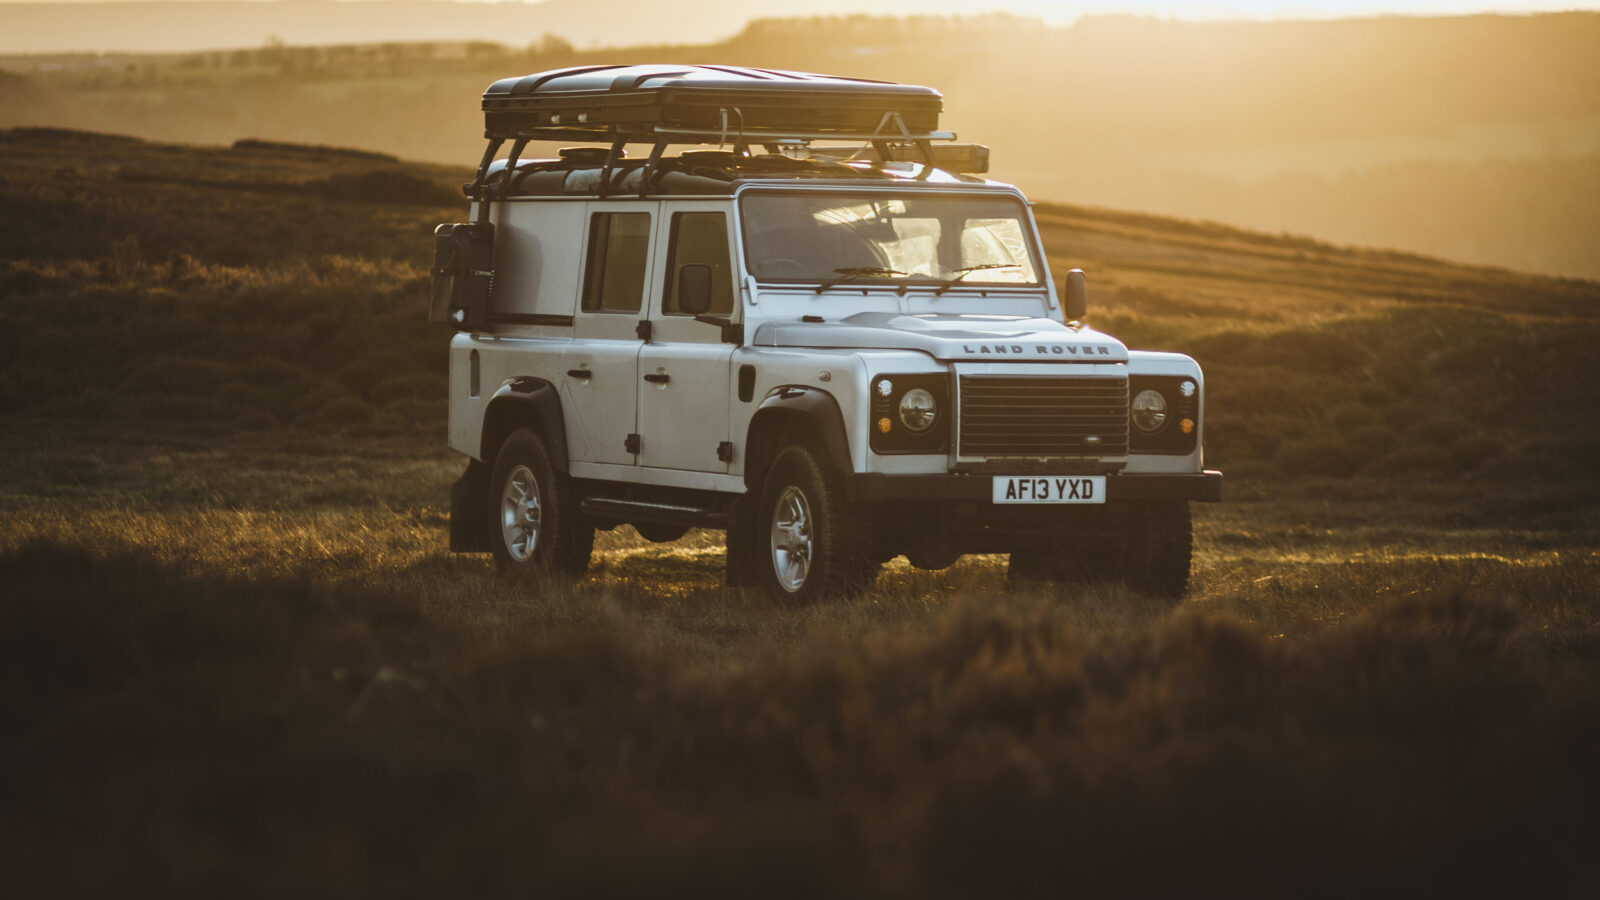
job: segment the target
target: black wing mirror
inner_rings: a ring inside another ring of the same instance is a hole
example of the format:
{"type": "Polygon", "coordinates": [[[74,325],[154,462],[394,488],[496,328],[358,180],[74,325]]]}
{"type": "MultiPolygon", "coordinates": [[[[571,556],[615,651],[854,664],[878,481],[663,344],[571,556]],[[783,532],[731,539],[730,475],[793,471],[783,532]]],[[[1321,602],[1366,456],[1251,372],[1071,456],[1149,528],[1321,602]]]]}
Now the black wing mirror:
{"type": "Polygon", "coordinates": [[[677,288],[678,310],[697,317],[710,311],[712,300],[712,268],[704,264],[686,264],[679,268],[677,288]]]}
{"type": "Polygon", "coordinates": [[[1064,280],[1062,298],[1064,318],[1069,322],[1078,322],[1084,320],[1087,314],[1086,279],[1083,270],[1075,268],[1069,271],[1064,280]]]}

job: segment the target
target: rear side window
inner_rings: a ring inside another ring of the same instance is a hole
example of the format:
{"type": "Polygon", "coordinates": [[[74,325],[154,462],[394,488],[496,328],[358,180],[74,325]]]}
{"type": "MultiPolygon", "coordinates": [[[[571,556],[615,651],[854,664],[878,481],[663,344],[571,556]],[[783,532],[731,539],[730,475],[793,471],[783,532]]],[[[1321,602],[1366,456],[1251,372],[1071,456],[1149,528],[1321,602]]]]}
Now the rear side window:
{"type": "Polygon", "coordinates": [[[591,220],[582,305],[584,312],[638,312],[641,307],[646,277],[651,221],[649,212],[619,212],[615,213],[595,213],[591,220]]]}
{"type": "Polygon", "coordinates": [[[673,215],[664,310],[667,314],[683,314],[678,296],[678,271],[685,265],[702,263],[712,269],[712,301],[709,314],[723,316],[730,315],[733,309],[733,281],[726,218],[722,212],[681,212],[673,215]]]}

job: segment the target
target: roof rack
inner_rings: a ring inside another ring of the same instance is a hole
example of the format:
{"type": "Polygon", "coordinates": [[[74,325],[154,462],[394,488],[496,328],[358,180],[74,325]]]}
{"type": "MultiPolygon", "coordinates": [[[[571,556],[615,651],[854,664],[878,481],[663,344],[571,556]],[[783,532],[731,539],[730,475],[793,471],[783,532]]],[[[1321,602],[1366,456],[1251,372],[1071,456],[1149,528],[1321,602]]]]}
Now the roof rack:
{"type": "Polygon", "coordinates": [[[915,147],[928,168],[938,165],[931,141],[954,141],[954,133],[937,129],[943,96],[933,88],[805,73],[727,66],[599,65],[565,68],[497,81],[484,92],[482,101],[488,145],[474,181],[464,190],[472,200],[498,200],[487,180],[489,167],[506,141],[512,142],[508,165],[512,171],[529,141],[578,141],[611,145],[603,168],[602,185],[630,142],[653,144],[640,189],[647,190],[667,144],[732,144],[738,154],[755,145],[777,152],[780,145],[819,140],[850,141],[873,145],[880,160],[909,160],[903,147],[915,147]]]}

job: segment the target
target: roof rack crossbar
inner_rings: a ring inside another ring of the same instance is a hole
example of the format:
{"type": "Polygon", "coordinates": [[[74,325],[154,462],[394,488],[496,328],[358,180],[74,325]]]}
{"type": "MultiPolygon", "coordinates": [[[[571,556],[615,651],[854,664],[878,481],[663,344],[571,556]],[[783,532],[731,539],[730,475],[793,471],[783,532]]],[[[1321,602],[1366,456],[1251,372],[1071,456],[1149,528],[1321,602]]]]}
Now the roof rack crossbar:
{"type": "MultiPolygon", "coordinates": [[[[778,140],[829,140],[871,142],[886,138],[897,141],[953,141],[957,138],[955,132],[941,131],[885,135],[879,132],[804,132],[785,129],[747,129],[742,133],[746,143],[762,143],[778,140]]],[[[666,137],[698,138],[707,143],[714,143],[722,135],[716,130],[659,125],[651,127],[649,134],[666,137]]],[[[641,141],[648,139],[646,133],[637,133],[637,139],[641,141]]]]}

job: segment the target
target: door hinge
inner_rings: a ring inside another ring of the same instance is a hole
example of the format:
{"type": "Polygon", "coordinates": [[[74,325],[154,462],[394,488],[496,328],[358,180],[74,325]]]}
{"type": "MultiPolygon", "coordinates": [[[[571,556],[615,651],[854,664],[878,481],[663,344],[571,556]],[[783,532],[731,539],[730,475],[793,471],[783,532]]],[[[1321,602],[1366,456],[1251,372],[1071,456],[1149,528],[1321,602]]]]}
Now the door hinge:
{"type": "Polygon", "coordinates": [[[639,434],[635,433],[631,433],[626,436],[625,443],[626,452],[633,454],[639,454],[641,446],[641,438],[639,434]]]}
{"type": "Polygon", "coordinates": [[[653,331],[653,323],[648,320],[642,320],[637,323],[636,332],[638,339],[648,342],[652,339],[653,331]]]}
{"type": "Polygon", "coordinates": [[[717,449],[717,458],[723,462],[732,462],[734,455],[734,445],[728,441],[719,442],[717,449]]]}

